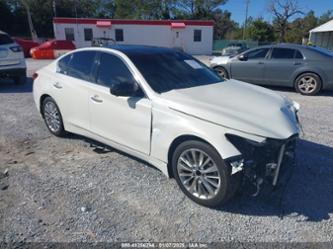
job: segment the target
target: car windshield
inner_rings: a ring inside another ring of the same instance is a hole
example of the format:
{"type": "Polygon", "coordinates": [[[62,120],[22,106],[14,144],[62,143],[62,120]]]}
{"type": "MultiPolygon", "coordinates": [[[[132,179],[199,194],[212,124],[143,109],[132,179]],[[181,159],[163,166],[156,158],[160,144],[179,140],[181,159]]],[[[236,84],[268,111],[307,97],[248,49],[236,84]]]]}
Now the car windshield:
{"type": "Polygon", "coordinates": [[[175,51],[162,51],[164,52],[144,53],[136,53],[128,54],[128,56],[139,70],[148,83],[154,91],[161,93],[176,89],[182,89],[218,83],[224,80],[212,70],[191,56],[181,52],[175,51]]]}

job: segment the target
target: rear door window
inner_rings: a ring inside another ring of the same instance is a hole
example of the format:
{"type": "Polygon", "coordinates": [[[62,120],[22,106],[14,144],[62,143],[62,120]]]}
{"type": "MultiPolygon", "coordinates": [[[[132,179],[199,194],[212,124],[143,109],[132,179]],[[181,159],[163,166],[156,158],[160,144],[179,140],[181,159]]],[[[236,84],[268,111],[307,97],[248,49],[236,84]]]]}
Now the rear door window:
{"type": "Polygon", "coordinates": [[[72,54],[68,55],[59,60],[58,65],[58,70],[57,72],[67,75],[68,74],[69,66],[70,59],[72,58],[72,54]]]}
{"type": "Polygon", "coordinates": [[[281,48],[274,48],[272,52],[271,58],[274,59],[294,59],[295,57],[296,51],[295,49],[281,48]]]}
{"type": "Polygon", "coordinates": [[[68,70],[67,74],[70,76],[87,81],[92,81],[92,72],[95,60],[96,55],[96,51],[83,51],[79,52],[73,53],[68,65],[68,70]]]}
{"type": "Polygon", "coordinates": [[[8,35],[4,34],[0,34],[0,45],[2,45],[14,43],[14,42],[8,35]]]}
{"type": "Polygon", "coordinates": [[[304,58],[301,52],[297,50],[295,52],[295,58],[298,59],[304,59],[304,58]]]}

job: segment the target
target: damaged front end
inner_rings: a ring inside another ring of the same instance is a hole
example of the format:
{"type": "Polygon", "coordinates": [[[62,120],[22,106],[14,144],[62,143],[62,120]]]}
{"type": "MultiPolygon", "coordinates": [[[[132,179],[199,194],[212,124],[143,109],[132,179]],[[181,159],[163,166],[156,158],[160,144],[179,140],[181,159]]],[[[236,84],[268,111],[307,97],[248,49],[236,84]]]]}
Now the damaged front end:
{"type": "Polygon", "coordinates": [[[289,138],[284,140],[272,139],[268,138],[260,143],[231,134],[227,134],[226,137],[241,153],[240,157],[227,159],[227,161],[231,167],[231,174],[235,174],[241,171],[247,180],[256,187],[252,196],[257,196],[263,188],[263,186],[267,186],[274,187],[285,184],[291,173],[295,163],[295,154],[296,142],[298,135],[294,135],[289,138]]]}

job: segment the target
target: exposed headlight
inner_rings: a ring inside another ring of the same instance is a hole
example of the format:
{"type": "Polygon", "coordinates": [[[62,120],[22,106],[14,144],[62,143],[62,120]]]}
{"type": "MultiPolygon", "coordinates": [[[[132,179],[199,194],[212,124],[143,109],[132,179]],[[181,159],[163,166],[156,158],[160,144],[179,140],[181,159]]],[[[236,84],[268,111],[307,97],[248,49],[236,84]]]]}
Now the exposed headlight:
{"type": "Polygon", "coordinates": [[[231,175],[232,175],[238,172],[243,170],[244,164],[244,159],[242,158],[238,158],[237,160],[231,161],[229,162],[232,168],[232,170],[231,175]]]}
{"type": "Polygon", "coordinates": [[[286,103],[288,107],[288,109],[289,109],[293,112],[297,113],[300,109],[300,104],[297,102],[293,100],[286,96],[283,96],[284,100],[288,103],[286,103]]]}
{"type": "Polygon", "coordinates": [[[294,101],[292,101],[293,106],[295,110],[295,112],[298,112],[300,109],[300,104],[298,102],[294,101]]]}

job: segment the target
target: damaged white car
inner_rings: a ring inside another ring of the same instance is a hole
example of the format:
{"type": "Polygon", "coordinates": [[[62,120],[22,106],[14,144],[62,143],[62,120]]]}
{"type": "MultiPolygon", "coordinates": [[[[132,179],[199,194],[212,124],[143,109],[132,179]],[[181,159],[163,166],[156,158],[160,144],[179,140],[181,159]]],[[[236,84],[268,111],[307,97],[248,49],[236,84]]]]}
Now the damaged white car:
{"type": "Polygon", "coordinates": [[[213,207],[225,203],[234,193],[242,179],[248,179],[257,187],[264,182],[275,186],[279,181],[279,174],[285,165],[286,158],[293,155],[295,141],[299,132],[297,113],[299,108],[298,104],[269,90],[234,80],[224,80],[213,71],[189,55],[172,49],[142,46],[115,45],[110,47],[81,49],[68,53],[34,74],[33,90],[35,102],[50,132],[58,136],[63,136],[67,132],[77,133],[109,145],[150,163],[162,171],[165,175],[175,178],[181,189],[189,198],[202,205],[213,207]]]}

